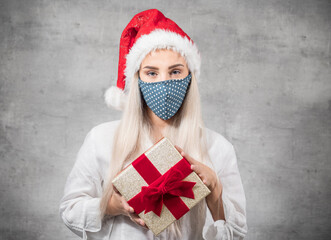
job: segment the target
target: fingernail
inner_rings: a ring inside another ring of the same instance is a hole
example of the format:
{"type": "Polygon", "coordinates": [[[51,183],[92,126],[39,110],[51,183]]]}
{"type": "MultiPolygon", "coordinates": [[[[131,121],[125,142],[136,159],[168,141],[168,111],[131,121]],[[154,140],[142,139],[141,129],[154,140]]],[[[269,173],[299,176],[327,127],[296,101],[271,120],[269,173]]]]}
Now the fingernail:
{"type": "Polygon", "coordinates": [[[130,212],[133,213],[134,211],[134,210],[131,206],[130,208],[130,212]]]}

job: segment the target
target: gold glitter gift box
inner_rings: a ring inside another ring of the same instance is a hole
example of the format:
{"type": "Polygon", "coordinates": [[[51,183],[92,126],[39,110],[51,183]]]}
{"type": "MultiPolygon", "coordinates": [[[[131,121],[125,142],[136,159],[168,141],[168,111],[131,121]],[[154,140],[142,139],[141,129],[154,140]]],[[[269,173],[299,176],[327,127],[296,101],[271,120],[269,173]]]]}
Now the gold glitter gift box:
{"type": "Polygon", "coordinates": [[[144,220],[148,228],[156,235],[161,232],[177,219],[181,217],[194,206],[208,195],[210,191],[204,184],[195,172],[190,169],[190,164],[180,154],[167,138],[163,138],[160,140],[115,177],[112,183],[138,214],[140,218],[144,220]]]}

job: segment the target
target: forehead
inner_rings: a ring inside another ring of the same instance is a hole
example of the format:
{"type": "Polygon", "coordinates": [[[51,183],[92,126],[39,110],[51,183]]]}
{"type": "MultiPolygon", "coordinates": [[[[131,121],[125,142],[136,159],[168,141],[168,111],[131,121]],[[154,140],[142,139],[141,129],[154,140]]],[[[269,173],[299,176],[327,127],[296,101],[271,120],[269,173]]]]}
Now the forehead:
{"type": "Polygon", "coordinates": [[[154,63],[154,64],[161,63],[173,63],[173,62],[185,64],[186,66],[186,61],[184,57],[179,53],[170,49],[157,49],[150,52],[150,53],[146,55],[142,62],[142,65],[154,63]]]}

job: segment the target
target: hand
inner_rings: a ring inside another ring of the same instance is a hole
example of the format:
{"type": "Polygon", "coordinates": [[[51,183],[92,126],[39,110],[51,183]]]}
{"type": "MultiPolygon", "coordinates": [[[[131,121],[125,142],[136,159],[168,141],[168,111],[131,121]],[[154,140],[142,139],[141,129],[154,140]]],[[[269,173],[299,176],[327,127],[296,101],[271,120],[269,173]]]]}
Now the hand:
{"type": "Polygon", "coordinates": [[[175,145],[176,148],[179,152],[191,165],[191,169],[195,172],[196,172],[203,182],[210,190],[212,192],[217,191],[220,195],[222,188],[222,186],[218,179],[218,178],[215,172],[210,168],[204,164],[194,159],[184,152],[180,147],[176,146],[175,145]]]}
{"type": "Polygon", "coordinates": [[[206,201],[207,205],[211,212],[214,220],[225,219],[224,214],[223,204],[221,199],[222,191],[222,185],[214,171],[206,165],[194,159],[184,152],[180,147],[176,146],[175,145],[176,148],[182,156],[183,157],[191,164],[191,169],[195,172],[196,172],[206,186],[210,189],[211,193],[206,197],[206,201]]]}
{"type": "Polygon", "coordinates": [[[123,215],[127,216],[134,222],[139,225],[147,228],[144,221],[135,213],[134,214],[134,209],[130,206],[124,198],[113,185],[114,191],[108,203],[107,209],[106,211],[107,215],[115,216],[118,215],[123,215]]]}

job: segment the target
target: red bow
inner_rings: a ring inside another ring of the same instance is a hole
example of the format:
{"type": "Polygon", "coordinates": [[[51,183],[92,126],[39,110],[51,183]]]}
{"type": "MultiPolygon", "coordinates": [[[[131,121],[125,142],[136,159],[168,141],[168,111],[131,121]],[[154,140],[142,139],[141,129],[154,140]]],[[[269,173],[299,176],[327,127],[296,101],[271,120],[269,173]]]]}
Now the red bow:
{"type": "Polygon", "coordinates": [[[152,211],[160,217],[160,212],[161,214],[163,203],[176,219],[180,219],[183,215],[189,211],[189,209],[179,196],[189,197],[194,199],[194,195],[192,189],[196,182],[187,182],[181,181],[192,172],[190,165],[186,159],[182,159],[162,175],[144,154],[143,154],[135,160],[132,165],[149,186],[147,187],[142,187],[142,191],[133,197],[128,201],[129,205],[134,208],[135,212],[138,214],[144,211],[147,212],[152,211]]]}
{"type": "Polygon", "coordinates": [[[146,187],[142,187],[141,194],[141,202],[144,204],[145,214],[152,211],[160,217],[164,198],[171,198],[174,196],[181,196],[194,199],[194,194],[192,189],[196,183],[195,182],[181,181],[187,176],[179,170],[175,168],[171,168],[165,175],[163,181],[155,181],[150,185],[146,187]]]}

